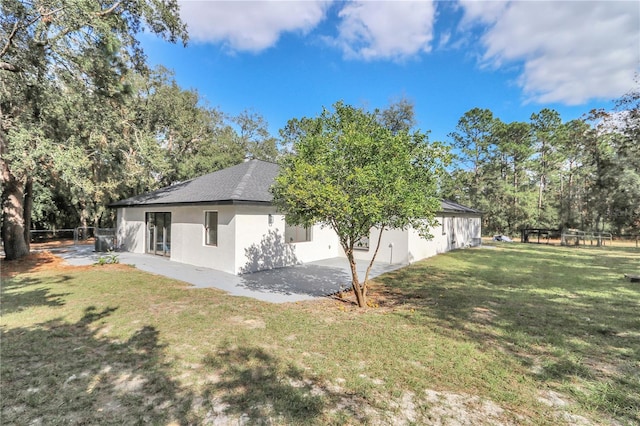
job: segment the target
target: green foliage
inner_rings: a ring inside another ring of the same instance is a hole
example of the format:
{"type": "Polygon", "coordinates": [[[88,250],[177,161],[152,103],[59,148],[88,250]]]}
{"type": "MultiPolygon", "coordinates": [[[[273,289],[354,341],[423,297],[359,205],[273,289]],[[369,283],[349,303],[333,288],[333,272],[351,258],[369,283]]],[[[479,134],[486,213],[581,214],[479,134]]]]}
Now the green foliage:
{"type": "Polygon", "coordinates": [[[531,135],[533,140],[533,144],[536,149],[536,157],[532,163],[532,169],[537,177],[538,183],[538,195],[536,220],[538,227],[550,228],[554,228],[558,222],[557,209],[550,206],[547,194],[558,181],[557,176],[560,160],[558,153],[558,149],[562,136],[562,121],[558,112],[546,108],[537,113],[531,114],[531,135]]]}
{"type": "Polygon", "coordinates": [[[279,155],[277,140],[269,134],[268,125],[262,116],[254,112],[248,111],[244,111],[232,119],[234,123],[238,128],[237,143],[241,150],[248,158],[274,162],[278,159],[279,155]]]}
{"type": "Polygon", "coordinates": [[[448,136],[452,139],[452,146],[459,152],[456,156],[457,163],[470,173],[463,178],[465,191],[464,200],[459,200],[483,211],[489,211],[493,204],[488,202],[487,173],[487,161],[492,155],[495,139],[495,129],[499,122],[493,117],[493,113],[487,109],[474,108],[463,115],[456,126],[456,130],[448,136]]]}
{"type": "Polygon", "coordinates": [[[592,111],[585,119],[562,122],[560,115],[554,110],[544,109],[532,115],[529,123],[503,123],[488,111],[474,108],[461,117],[455,132],[450,135],[459,160],[441,188],[443,196],[480,209],[484,211],[483,232],[488,233],[501,233],[516,234],[524,227],[557,228],[579,228],[587,230],[606,230],[621,234],[640,232],[640,164],[637,145],[640,94],[632,92],[618,102],[620,111],[592,111]]]}
{"type": "Polygon", "coordinates": [[[416,125],[415,114],[415,107],[413,102],[405,98],[402,98],[393,103],[383,110],[378,112],[378,121],[386,128],[390,130],[393,134],[403,131],[409,131],[416,125]]]}
{"type": "Polygon", "coordinates": [[[154,33],[171,41],[186,40],[185,25],[180,21],[177,0],[148,0],[140,2],[114,2],[89,0],[33,2],[8,0],[0,3],[0,166],[3,183],[3,239],[8,257],[20,257],[28,252],[24,235],[31,222],[32,184],[43,186],[50,180],[61,180],[69,185],[68,191],[81,213],[81,221],[97,220],[103,212],[101,207],[121,180],[109,172],[121,163],[121,106],[130,89],[128,82],[133,72],[145,73],[147,69],[137,37],[143,27],[154,33]],[[91,215],[91,206],[96,213],[91,215]]]}
{"type": "MultiPolygon", "coordinates": [[[[370,113],[339,102],[334,105],[334,111],[325,110],[316,118],[290,121],[286,130],[292,141],[294,154],[284,157],[282,170],[272,190],[275,204],[287,214],[286,219],[288,223],[307,226],[317,223],[333,228],[338,234],[342,248],[353,265],[353,246],[363,238],[368,237],[371,228],[388,229],[404,229],[412,225],[427,238],[429,226],[435,223],[434,216],[440,205],[436,190],[448,158],[447,150],[439,144],[429,144],[426,135],[417,131],[410,134],[407,130],[391,131],[377,120],[377,112],[370,113]]],[[[353,284],[354,288],[360,285],[354,271],[353,284]]]]}
{"type": "Polygon", "coordinates": [[[302,134],[293,146],[295,154],[284,158],[282,171],[273,189],[276,204],[286,212],[288,223],[303,225],[318,223],[333,227],[339,234],[345,250],[351,250],[355,242],[368,235],[371,227],[400,228],[411,226],[426,231],[440,203],[435,195],[438,176],[447,157],[446,150],[438,144],[428,144],[426,135],[418,132],[411,134],[405,131],[394,135],[375,120],[375,115],[337,102],[334,113],[326,110],[316,119],[305,119],[299,129],[302,134]]]}
{"type": "Polygon", "coordinates": [[[120,261],[119,262],[119,257],[116,253],[110,252],[106,253],[108,254],[99,257],[95,264],[96,265],[118,264],[120,261]]]}
{"type": "Polygon", "coordinates": [[[142,143],[128,144],[135,149],[137,144],[140,161],[134,175],[144,173],[148,180],[146,187],[135,187],[128,184],[130,195],[188,179],[239,163],[244,158],[244,152],[235,139],[235,132],[226,121],[223,113],[204,104],[197,91],[183,89],[178,86],[171,71],[159,66],[149,77],[137,76],[134,88],[136,95],[131,105],[129,131],[142,143]]]}

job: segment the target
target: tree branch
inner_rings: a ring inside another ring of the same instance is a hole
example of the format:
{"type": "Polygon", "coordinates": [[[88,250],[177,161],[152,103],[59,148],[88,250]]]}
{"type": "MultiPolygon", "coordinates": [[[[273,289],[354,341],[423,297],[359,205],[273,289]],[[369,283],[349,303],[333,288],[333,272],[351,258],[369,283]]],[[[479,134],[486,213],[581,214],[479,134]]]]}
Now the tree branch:
{"type": "Polygon", "coordinates": [[[0,70],[2,70],[12,72],[16,72],[14,73],[20,72],[20,68],[14,65],[7,62],[0,62],[0,70]]]}
{"type": "Polygon", "coordinates": [[[18,28],[18,21],[16,21],[11,32],[8,37],[7,41],[5,45],[0,53],[0,57],[3,57],[7,52],[12,43],[13,38],[14,38],[18,28]]]}
{"type": "Polygon", "coordinates": [[[104,10],[96,13],[96,16],[101,17],[108,15],[114,12],[114,10],[118,8],[120,6],[121,2],[122,1],[117,1],[117,2],[107,9],[104,10]]]}
{"type": "MultiPolygon", "coordinates": [[[[60,8],[45,12],[40,8],[37,15],[23,26],[25,28],[27,28],[36,22],[41,19],[45,20],[63,10],[64,10],[64,7],[60,7],[60,8]]],[[[20,27],[19,22],[21,21],[16,21],[13,26],[12,30],[8,37],[7,41],[0,52],[0,58],[6,54],[13,43],[13,39],[17,32],[20,27]]],[[[20,71],[19,67],[3,62],[0,69],[9,71],[14,72],[18,72],[20,71]]]]}
{"type": "Polygon", "coordinates": [[[363,292],[366,298],[366,296],[368,279],[374,262],[381,244],[382,235],[385,229],[386,225],[382,224],[380,228],[380,233],[379,231],[378,239],[374,253],[369,264],[365,273],[365,278],[363,284],[363,292]]]}
{"type": "Polygon", "coordinates": [[[50,16],[54,15],[63,10],[64,10],[64,6],[57,9],[54,9],[48,12],[45,12],[41,10],[44,8],[39,8],[38,11],[40,15],[40,17],[36,17],[30,24],[42,18],[46,18],[50,16]]]}

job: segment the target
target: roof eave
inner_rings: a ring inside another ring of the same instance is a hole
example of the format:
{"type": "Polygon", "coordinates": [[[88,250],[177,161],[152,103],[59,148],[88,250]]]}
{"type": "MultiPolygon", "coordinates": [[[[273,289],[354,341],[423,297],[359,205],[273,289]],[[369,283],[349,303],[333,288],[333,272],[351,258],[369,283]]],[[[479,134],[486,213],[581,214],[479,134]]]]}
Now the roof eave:
{"type": "Polygon", "coordinates": [[[206,205],[272,205],[272,201],[254,200],[237,200],[215,200],[201,201],[179,202],[151,203],[133,203],[129,204],[117,203],[112,203],[107,206],[110,208],[131,208],[154,207],[183,206],[206,205]]]}

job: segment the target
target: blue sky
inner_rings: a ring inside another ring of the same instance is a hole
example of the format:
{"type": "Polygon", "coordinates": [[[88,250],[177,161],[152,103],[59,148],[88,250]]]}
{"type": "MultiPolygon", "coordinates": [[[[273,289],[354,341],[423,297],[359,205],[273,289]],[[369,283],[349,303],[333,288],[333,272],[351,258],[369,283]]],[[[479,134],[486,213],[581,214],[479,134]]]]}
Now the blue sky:
{"type": "Polygon", "coordinates": [[[292,117],[315,116],[338,100],[368,109],[383,108],[393,101],[405,97],[415,103],[418,128],[431,131],[431,140],[445,140],[463,114],[472,107],[489,108],[503,121],[528,121],[531,114],[546,107],[558,110],[565,121],[576,118],[593,108],[611,108],[611,100],[638,86],[633,77],[640,71],[640,4],[636,1],[351,1],[306,0],[302,1],[180,1],[182,18],[188,25],[190,40],[186,48],[147,37],[142,40],[151,64],[161,64],[174,71],[181,87],[196,89],[209,105],[233,116],[247,109],[260,114],[267,120],[274,136],[292,117]]]}

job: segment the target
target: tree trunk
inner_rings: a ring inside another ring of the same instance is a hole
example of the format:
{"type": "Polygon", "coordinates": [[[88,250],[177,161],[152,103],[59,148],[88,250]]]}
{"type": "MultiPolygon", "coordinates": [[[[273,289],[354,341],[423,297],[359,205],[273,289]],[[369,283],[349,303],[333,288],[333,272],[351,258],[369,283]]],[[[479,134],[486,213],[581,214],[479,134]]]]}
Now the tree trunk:
{"type": "Polygon", "coordinates": [[[538,226],[541,226],[542,218],[543,205],[544,195],[546,184],[546,155],[545,157],[546,149],[546,145],[543,140],[540,151],[541,159],[541,170],[539,191],[538,198],[538,226]]]}
{"type": "Polygon", "coordinates": [[[363,295],[366,302],[367,291],[368,287],[368,281],[371,269],[376,258],[381,244],[382,235],[386,226],[381,226],[375,250],[366,271],[365,276],[364,282],[362,287],[363,289],[363,295]]]}
{"type": "Polygon", "coordinates": [[[519,221],[518,202],[519,201],[518,194],[518,173],[519,171],[517,167],[517,160],[514,156],[514,167],[513,190],[514,197],[513,202],[513,209],[514,215],[513,213],[514,226],[517,226],[519,221]]]}
{"type": "Polygon", "coordinates": [[[360,285],[356,267],[356,263],[352,251],[348,251],[346,254],[349,261],[352,275],[352,286],[354,293],[356,297],[356,301],[359,307],[366,307],[366,295],[364,294],[360,285]]]}
{"type": "Polygon", "coordinates": [[[30,245],[31,235],[30,233],[32,220],[33,196],[33,178],[29,176],[26,181],[24,191],[23,217],[24,219],[24,235],[25,243],[27,247],[27,251],[30,251],[30,245]]]}
{"type": "Polygon", "coordinates": [[[543,174],[540,178],[539,188],[538,199],[538,226],[541,226],[542,216],[543,201],[544,185],[544,176],[543,174]]]}
{"type": "Polygon", "coordinates": [[[2,179],[3,183],[2,204],[2,223],[1,234],[3,242],[6,260],[13,260],[21,258],[29,254],[29,247],[25,239],[25,235],[28,230],[25,226],[24,215],[24,199],[23,184],[10,174],[4,162],[2,162],[2,179]]]}
{"type": "Polygon", "coordinates": [[[572,212],[573,204],[573,196],[574,198],[573,191],[573,165],[571,161],[569,164],[569,173],[567,193],[568,203],[568,220],[569,226],[574,227],[573,218],[573,210],[572,212]]]}
{"type": "MultiPolygon", "coordinates": [[[[23,183],[17,179],[11,172],[8,165],[4,159],[6,152],[7,146],[4,133],[0,129],[0,180],[2,184],[2,226],[0,230],[0,235],[4,244],[5,258],[8,260],[16,260],[29,254],[29,247],[25,237],[25,216],[24,203],[25,201],[23,183]]],[[[26,231],[28,234],[28,227],[26,231]]]]}
{"type": "MultiPolygon", "coordinates": [[[[81,239],[86,240],[88,237],[88,210],[85,202],[81,201],[80,203],[81,217],[81,222],[82,232],[83,238],[81,239]]],[[[95,234],[95,229],[94,232],[95,234]]]]}

